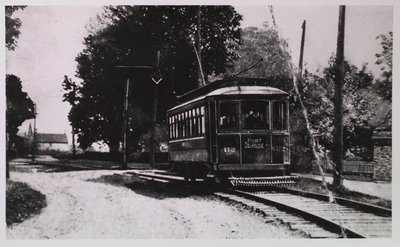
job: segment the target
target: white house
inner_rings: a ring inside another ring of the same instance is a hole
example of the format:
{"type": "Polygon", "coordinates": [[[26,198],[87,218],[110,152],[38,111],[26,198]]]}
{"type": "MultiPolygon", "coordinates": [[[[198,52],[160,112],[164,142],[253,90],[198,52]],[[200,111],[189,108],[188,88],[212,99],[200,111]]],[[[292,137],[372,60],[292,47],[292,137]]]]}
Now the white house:
{"type": "Polygon", "coordinates": [[[67,137],[65,133],[63,134],[57,134],[41,133],[37,133],[36,135],[36,139],[37,147],[38,151],[62,151],[62,152],[70,150],[70,146],[69,146],[67,137]]]}

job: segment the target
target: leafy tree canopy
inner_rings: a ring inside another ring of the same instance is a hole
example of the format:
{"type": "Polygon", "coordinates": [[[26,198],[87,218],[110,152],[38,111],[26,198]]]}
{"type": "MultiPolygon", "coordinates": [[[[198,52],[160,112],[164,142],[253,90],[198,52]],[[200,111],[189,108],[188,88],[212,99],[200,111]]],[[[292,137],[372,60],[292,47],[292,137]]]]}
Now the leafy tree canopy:
{"type": "MultiPolygon", "coordinates": [[[[328,67],[323,70],[321,75],[313,74],[306,71],[299,89],[302,93],[302,99],[306,106],[313,131],[323,145],[330,149],[332,144],[333,124],[333,107],[335,67],[335,58],[331,57],[329,61],[328,67]]],[[[344,65],[345,69],[344,86],[343,111],[344,115],[344,127],[346,135],[344,140],[347,147],[350,145],[350,140],[355,136],[355,129],[370,126],[369,122],[373,113],[373,101],[376,96],[372,91],[373,81],[373,76],[367,69],[365,64],[360,68],[345,61],[344,65]]],[[[293,115],[293,120],[292,125],[297,126],[302,125],[302,121],[300,117],[296,117],[296,111],[293,115]]]]}
{"type": "Polygon", "coordinates": [[[18,132],[18,129],[25,120],[29,119],[34,117],[34,105],[33,101],[29,98],[28,94],[22,90],[21,80],[17,76],[8,74],[6,77],[6,97],[7,101],[6,118],[6,129],[9,139],[8,145],[9,149],[15,142],[15,139],[18,132]]]}
{"type": "MultiPolygon", "coordinates": [[[[79,89],[80,95],[70,113],[73,127],[78,135],[78,141],[83,149],[95,142],[102,140],[110,146],[110,151],[117,150],[121,134],[122,113],[123,99],[126,78],[130,76],[132,86],[130,95],[131,99],[129,126],[133,131],[130,136],[133,140],[131,144],[136,143],[139,135],[146,132],[149,128],[149,116],[154,85],[149,76],[152,71],[141,69],[115,69],[120,65],[130,65],[139,66],[155,64],[156,51],[161,50],[160,69],[163,80],[159,87],[159,119],[164,118],[166,109],[175,103],[174,90],[178,95],[197,87],[197,62],[194,51],[194,40],[197,29],[196,18],[197,6],[111,6],[105,8],[105,13],[98,18],[100,28],[93,28],[84,41],[85,49],[75,58],[78,63],[77,76],[84,81],[79,89]]],[[[231,6],[202,6],[201,11],[201,34],[202,64],[205,75],[225,73],[227,67],[235,57],[234,50],[238,44],[240,37],[240,23],[241,17],[231,6]]]]}
{"type": "Polygon", "coordinates": [[[393,46],[393,33],[389,31],[389,34],[385,35],[381,35],[376,38],[381,40],[382,51],[376,54],[376,64],[381,66],[381,72],[382,70],[381,77],[377,80],[376,87],[377,91],[380,96],[387,100],[392,101],[392,68],[393,46]]]}
{"type": "Polygon", "coordinates": [[[292,87],[291,76],[287,61],[291,59],[287,49],[283,50],[281,49],[280,42],[286,49],[288,45],[286,41],[281,38],[277,30],[269,26],[268,23],[264,23],[264,28],[260,29],[253,27],[247,27],[242,30],[241,45],[237,52],[238,59],[234,62],[230,74],[240,73],[239,76],[261,78],[268,78],[277,83],[268,86],[274,86],[286,91],[290,91],[292,87]]]}
{"type": "Polygon", "coordinates": [[[14,50],[17,45],[17,40],[19,36],[20,33],[19,28],[20,28],[22,24],[19,18],[12,18],[13,13],[18,10],[22,10],[27,6],[5,6],[5,11],[6,37],[6,45],[7,49],[12,50],[14,50]]]}

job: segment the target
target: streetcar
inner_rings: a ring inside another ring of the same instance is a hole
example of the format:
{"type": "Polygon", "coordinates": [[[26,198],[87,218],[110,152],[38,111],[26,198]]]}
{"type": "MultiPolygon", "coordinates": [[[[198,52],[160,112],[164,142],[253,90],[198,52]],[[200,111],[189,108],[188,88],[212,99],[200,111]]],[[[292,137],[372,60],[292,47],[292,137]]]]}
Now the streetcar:
{"type": "Polygon", "coordinates": [[[246,78],[233,78],[217,81],[189,92],[179,97],[180,103],[167,111],[169,139],[169,161],[173,166],[173,170],[184,175],[186,179],[205,178],[212,178],[221,181],[228,181],[233,185],[274,185],[295,183],[296,177],[289,175],[290,161],[289,106],[288,102],[289,94],[279,89],[267,86],[267,81],[262,79],[246,78]]]}

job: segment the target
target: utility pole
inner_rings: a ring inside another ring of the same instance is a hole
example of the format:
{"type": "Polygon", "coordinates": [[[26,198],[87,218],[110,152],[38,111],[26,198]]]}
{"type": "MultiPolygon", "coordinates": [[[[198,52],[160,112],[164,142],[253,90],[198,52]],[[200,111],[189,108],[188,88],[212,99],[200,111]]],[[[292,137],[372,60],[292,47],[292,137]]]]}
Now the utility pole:
{"type": "Polygon", "coordinates": [[[299,66],[299,74],[300,78],[302,78],[303,66],[303,62],[304,46],[305,40],[306,24],[306,20],[304,20],[302,26],[302,30],[301,47],[300,51],[299,66]]]}
{"type": "Polygon", "coordinates": [[[152,118],[152,126],[151,130],[149,151],[150,153],[150,164],[152,168],[155,168],[155,145],[156,125],[157,112],[158,98],[158,85],[161,81],[162,79],[160,73],[159,67],[160,59],[160,51],[157,51],[157,55],[155,69],[155,74],[156,75],[151,78],[152,80],[155,84],[155,88],[153,96],[152,118]]]}
{"type": "Polygon", "coordinates": [[[343,92],[344,70],[344,47],[345,25],[345,6],[339,6],[339,14],[338,35],[337,40],[336,63],[335,83],[334,106],[334,125],[333,148],[333,157],[335,165],[335,171],[333,175],[333,186],[337,188],[343,186],[343,179],[342,175],[343,171],[343,92]]]}
{"type": "Polygon", "coordinates": [[[123,156],[122,167],[123,169],[127,169],[127,135],[128,115],[129,95],[130,82],[129,75],[126,81],[126,85],[124,101],[123,115],[122,130],[122,137],[123,135],[122,142],[122,148],[123,156]]]}
{"type": "MultiPolygon", "coordinates": [[[[125,90],[124,103],[123,111],[122,130],[122,150],[123,154],[122,163],[122,167],[123,169],[127,169],[127,142],[128,116],[129,99],[130,83],[130,77],[128,72],[127,78],[125,86],[125,90]]],[[[148,66],[128,66],[123,65],[119,66],[116,66],[117,69],[121,69],[125,70],[127,69],[131,70],[138,69],[151,69],[154,67],[148,66]]]]}
{"type": "MultiPolygon", "coordinates": [[[[72,108],[76,107],[75,106],[76,92],[76,86],[75,82],[73,82],[70,78],[70,82],[72,85],[73,93],[72,108]]],[[[76,153],[75,139],[75,135],[74,128],[72,125],[72,130],[71,135],[72,133],[72,139],[73,157],[75,157],[76,153]]]]}
{"type": "Polygon", "coordinates": [[[36,126],[36,118],[37,112],[36,105],[35,103],[33,104],[34,110],[34,121],[33,134],[32,151],[32,162],[36,161],[35,160],[36,152],[36,131],[37,133],[36,126]]]}

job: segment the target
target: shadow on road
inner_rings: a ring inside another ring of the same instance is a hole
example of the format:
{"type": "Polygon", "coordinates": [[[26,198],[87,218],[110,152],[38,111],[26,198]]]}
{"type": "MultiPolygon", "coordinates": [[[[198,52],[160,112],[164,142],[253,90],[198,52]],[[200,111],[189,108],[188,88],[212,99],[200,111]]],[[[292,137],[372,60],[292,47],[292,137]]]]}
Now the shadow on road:
{"type": "Polygon", "coordinates": [[[67,160],[45,161],[35,161],[33,162],[29,159],[22,159],[14,161],[10,161],[10,171],[25,172],[29,173],[30,172],[69,172],[74,171],[97,170],[121,170],[120,166],[114,163],[108,162],[91,161],[81,160],[67,160]]]}
{"type": "Polygon", "coordinates": [[[98,178],[87,180],[93,182],[97,182],[126,187],[134,191],[135,193],[161,200],[168,198],[184,198],[192,196],[202,196],[208,194],[205,192],[196,192],[180,184],[172,182],[168,183],[161,183],[140,178],[134,175],[115,174],[111,175],[104,175],[98,178]]]}
{"type": "MultiPolygon", "coordinates": [[[[179,183],[172,182],[166,183],[161,183],[144,179],[134,175],[120,174],[115,174],[111,175],[104,175],[94,179],[86,180],[92,182],[96,182],[125,187],[130,189],[136,193],[139,194],[161,200],[167,198],[182,198],[199,195],[206,195],[206,192],[195,191],[179,183]]],[[[122,170],[119,164],[114,162],[95,161],[87,160],[40,160],[33,162],[29,159],[22,159],[18,160],[10,161],[10,171],[18,172],[33,173],[39,172],[48,173],[56,173],[80,171],[99,170],[113,170],[115,171],[122,170]]],[[[138,169],[149,169],[148,164],[136,164],[130,163],[128,167],[138,169]]]]}

